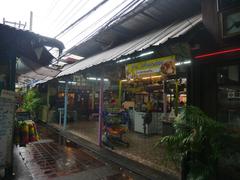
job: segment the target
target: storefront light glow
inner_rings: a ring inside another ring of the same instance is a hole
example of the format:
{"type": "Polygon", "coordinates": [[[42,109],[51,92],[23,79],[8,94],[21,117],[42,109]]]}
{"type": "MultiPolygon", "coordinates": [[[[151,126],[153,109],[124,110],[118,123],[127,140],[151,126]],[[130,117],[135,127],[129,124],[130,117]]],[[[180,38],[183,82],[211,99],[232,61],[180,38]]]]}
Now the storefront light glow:
{"type": "Polygon", "coordinates": [[[162,76],[160,75],[158,76],[154,76],[144,77],[142,78],[143,80],[150,79],[160,78],[162,76]]]}
{"type": "Polygon", "coordinates": [[[131,60],[131,58],[129,57],[127,58],[121,59],[116,62],[116,63],[120,63],[131,60]]]}
{"type": "Polygon", "coordinates": [[[71,81],[67,83],[75,85],[78,83],[71,81]]]}
{"type": "Polygon", "coordinates": [[[189,59],[188,61],[178,62],[174,65],[178,66],[186,64],[190,64],[191,62],[189,59]]]}
{"type": "MultiPolygon", "coordinates": [[[[77,83],[73,81],[69,81],[68,84],[72,84],[75,85],[77,83]]],[[[67,82],[65,81],[58,81],[59,83],[64,84],[67,82]]]]}
{"type": "Polygon", "coordinates": [[[154,51],[148,51],[150,52],[146,52],[139,55],[138,57],[142,57],[150,55],[154,53],[154,51]]]}
{"type": "Polygon", "coordinates": [[[240,51],[240,48],[236,48],[232,49],[219,51],[214,52],[200,55],[196,56],[195,55],[195,59],[199,59],[204,58],[215,56],[224,54],[236,52],[240,51]]]}
{"type": "Polygon", "coordinates": [[[184,61],[183,64],[190,64],[192,62],[190,61],[184,61]]]}
{"type": "Polygon", "coordinates": [[[97,80],[97,78],[93,77],[87,77],[88,80],[97,80]]]}
{"type": "Polygon", "coordinates": [[[64,84],[62,83],[67,83],[64,81],[58,81],[58,82],[64,84]]]}
{"type": "Polygon", "coordinates": [[[134,81],[134,79],[124,79],[122,80],[121,81],[121,82],[134,81]]]}
{"type": "MultiPolygon", "coordinates": [[[[101,79],[102,78],[91,77],[87,77],[88,80],[100,81],[101,79]]],[[[104,78],[104,82],[105,80],[106,82],[110,80],[106,78],[104,78]]]]}

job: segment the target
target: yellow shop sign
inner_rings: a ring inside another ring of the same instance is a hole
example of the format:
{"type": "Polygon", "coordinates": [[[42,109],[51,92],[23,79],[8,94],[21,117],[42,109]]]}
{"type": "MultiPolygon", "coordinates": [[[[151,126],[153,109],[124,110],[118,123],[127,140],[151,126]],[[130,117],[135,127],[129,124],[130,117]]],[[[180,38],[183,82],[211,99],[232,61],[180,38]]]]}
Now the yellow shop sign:
{"type": "Polygon", "coordinates": [[[125,69],[126,71],[126,77],[127,79],[140,78],[148,76],[163,75],[172,75],[176,74],[176,69],[175,65],[176,59],[174,55],[172,56],[170,56],[159,58],[149,60],[131,64],[126,65],[125,69]]]}

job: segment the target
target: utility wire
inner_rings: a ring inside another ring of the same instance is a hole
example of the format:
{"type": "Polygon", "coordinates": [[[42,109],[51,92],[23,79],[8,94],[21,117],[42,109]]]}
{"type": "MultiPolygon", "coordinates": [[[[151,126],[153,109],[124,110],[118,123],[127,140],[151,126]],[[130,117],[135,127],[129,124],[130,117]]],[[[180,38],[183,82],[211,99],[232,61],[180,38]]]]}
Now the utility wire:
{"type": "Polygon", "coordinates": [[[65,33],[72,28],[78,23],[89,15],[100,7],[108,1],[109,0],[103,0],[102,2],[97,5],[89,11],[84,15],[82,16],[71,24],[66,28],[59,33],[53,38],[55,38],[59,37],[61,34],[65,33]]]}
{"type": "Polygon", "coordinates": [[[67,16],[70,18],[63,18],[61,22],[61,20],[58,20],[58,24],[55,25],[56,29],[60,29],[66,26],[66,23],[72,20],[75,14],[85,7],[86,5],[89,1],[87,0],[83,1],[82,2],[84,3],[79,3],[79,1],[77,1],[77,2],[74,6],[73,8],[68,11],[65,12],[67,12],[67,16]],[[78,7],[81,6],[80,8],[78,7]]]}
{"type": "MultiPolygon", "coordinates": [[[[89,14],[94,11],[94,9],[95,7],[95,10],[106,2],[108,1],[108,0],[104,2],[103,0],[102,2],[93,8],[85,14],[72,23],[70,24],[72,25],[70,25],[55,36],[54,38],[57,38],[57,36],[59,40],[59,36],[60,36],[64,35],[67,31],[68,29],[68,32],[70,28],[81,21],[82,18],[83,20],[85,15],[85,18],[88,13],[89,13],[89,14]]],[[[84,6],[87,4],[88,0],[84,3],[84,6]]],[[[50,48],[48,51],[50,52],[53,48],[50,48]]],[[[79,11],[82,7],[78,9],[79,11]]]]}
{"type": "MultiPolygon", "coordinates": [[[[111,18],[108,21],[104,23],[93,32],[86,37],[82,39],[82,40],[77,43],[79,43],[86,40],[87,39],[92,35],[96,33],[101,29],[102,29],[107,26],[106,25],[110,23],[116,19],[118,19],[122,13],[129,9],[129,7],[133,6],[137,2],[139,1],[138,0],[132,1],[129,3],[118,12],[111,18]]],[[[92,24],[83,30],[78,34],[71,39],[71,40],[66,43],[67,44],[71,42],[71,41],[75,39],[80,35],[89,29],[92,28],[93,24],[94,25],[96,24],[94,23],[92,24]]],[[[100,21],[106,17],[111,13],[116,10],[119,6],[121,6],[124,2],[122,3],[106,14],[101,18],[97,21],[100,21]]]]}
{"type": "MultiPolygon", "coordinates": [[[[95,35],[101,30],[104,28],[102,27],[108,27],[108,26],[122,17],[128,14],[131,10],[135,9],[140,5],[146,1],[144,0],[140,1],[136,0],[134,1],[132,1],[125,6],[118,12],[108,21],[104,23],[93,32],[83,39],[78,42],[77,44],[78,44],[88,39],[89,39],[95,35]]],[[[94,23],[86,28],[80,33],[72,39],[70,40],[72,40],[81,34],[85,31],[95,25],[94,23]]],[[[71,49],[67,51],[67,53],[60,57],[63,57],[68,53],[72,52],[74,49],[76,45],[75,46],[71,48],[71,49]]],[[[104,19],[108,14],[109,16],[110,12],[109,12],[109,13],[106,14],[101,18],[97,21],[104,19]]],[[[117,7],[115,7],[111,12],[116,11],[117,7]]],[[[118,7],[123,4],[122,2],[118,7]]],[[[69,40],[68,44],[70,42],[69,40]]]]}
{"type": "Polygon", "coordinates": [[[121,18],[126,15],[131,11],[135,9],[137,7],[145,2],[145,0],[140,0],[142,1],[136,0],[136,3],[135,3],[129,6],[133,6],[130,8],[127,7],[127,9],[123,9],[121,13],[118,17],[112,17],[109,23],[107,23],[106,28],[112,24],[113,23],[117,23],[116,21],[121,19],[119,18],[121,18]]]}
{"type": "Polygon", "coordinates": [[[54,10],[57,6],[57,4],[62,0],[56,0],[52,1],[52,3],[50,7],[49,8],[49,14],[48,12],[45,16],[45,18],[50,17],[50,16],[54,11],[54,10]]]}
{"type": "MultiPolygon", "coordinates": [[[[138,0],[134,0],[136,1],[132,1],[128,4],[114,16],[108,21],[103,24],[99,27],[93,32],[81,40],[74,46],[73,45],[73,49],[72,47],[68,52],[72,52],[75,47],[76,46],[87,40],[91,38],[95,35],[99,33],[99,31],[103,30],[105,26],[107,28],[109,24],[111,24],[118,19],[127,14],[125,13],[128,12],[131,10],[132,10],[132,5],[135,8],[139,5],[143,3],[145,1],[140,1],[140,4],[138,0]]],[[[66,43],[70,43],[73,40],[75,39],[81,34],[85,31],[92,26],[93,25],[89,26],[89,27],[85,29],[80,33],[69,41],[66,43]]]]}
{"type": "MultiPolygon", "coordinates": [[[[63,9],[59,12],[59,16],[55,18],[53,21],[54,23],[58,21],[59,18],[61,18],[64,15],[64,12],[66,12],[66,8],[65,7],[70,7],[74,1],[74,0],[71,1],[67,5],[63,7],[63,9]]],[[[60,20],[61,20],[61,19],[60,20]]]]}
{"type": "MultiPolygon", "coordinates": [[[[67,44],[71,42],[72,42],[72,40],[76,39],[78,36],[87,31],[87,30],[92,28],[92,26],[96,25],[96,22],[98,22],[102,21],[105,17],[106,19],[106,17],[117,9],[120,7],[118,6],[121,6],[124,2],[121,3],[121,4],[110,11],[103,16],[99,19],[94,22],[90,25],[84,29],[79,33],[67,42],[66,41],[67,44]]],[[[102,25],[101,26],[101,27],[105,25],[104,24],[102,25]]]]}

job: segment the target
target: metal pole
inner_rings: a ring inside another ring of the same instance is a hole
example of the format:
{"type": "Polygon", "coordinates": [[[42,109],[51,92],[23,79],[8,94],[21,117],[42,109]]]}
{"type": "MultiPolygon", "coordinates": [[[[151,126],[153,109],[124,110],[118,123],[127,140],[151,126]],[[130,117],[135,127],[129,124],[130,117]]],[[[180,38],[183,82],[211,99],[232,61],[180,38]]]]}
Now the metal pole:
{"type": "Polygon", "coordinates": [[[16,71],[16,57],[15,52],[11,51],[9,55],[9,90],[15,91],[15,87],[16,71]]]}
{"type": "Polygon", "coordinates": [[[92,86],[92,107],[91,105],[92,111],[94,111],[95,105],[95,88],[96,87],[92,86]]]}
{"type": "Polygon", "coordinates": [[[166,84],[165,80],[163,80],[163,109],[164,117],[166,117],[167,109],[167,104],[166,91],[166,86],[165,88],[166,84]]]}
{"type": "Polygon", "coordinates": [[[177,78],[175,81],[175,116],[179,115],[178,114],[179,99],[179,92],[178,85],[179,83],[177,78]]]}
{"type": "Polygon", "coordinates": [[[64,104],[64,120],[63,129],[65,130],[66,129],[67,121],[67,112],[68,98],[68,82],[66,81],[65,89],[64,104]]]}
{"type": "Polygon", "coordinates": [[[33,19],[33,13],[34,12],[30,11],[30,19],[29,30],[32,31],[33,19]]]}
{"type": "Polygon", "coordinates": [[[101,146],[102,144],[102,129],[103,121],[102,117],[103,107],[103,94],[104,80],[105,79],[101,78],[99,92],[99,118],[98,133],[98,145],[101,146]]]}
{"type": "Polygon", "coordinates": [[[121,109],[121,105],[122,93],[122,82],[120,79],[119,84],[119,89],[118,96],[119,106],[121,109]]]}
{"type": "Polygon", "coordinates": [[[59,110],[59,129],[61,127],[61,123],[62,115],[62,109],[61,108],[57,109],[59,110]]]}

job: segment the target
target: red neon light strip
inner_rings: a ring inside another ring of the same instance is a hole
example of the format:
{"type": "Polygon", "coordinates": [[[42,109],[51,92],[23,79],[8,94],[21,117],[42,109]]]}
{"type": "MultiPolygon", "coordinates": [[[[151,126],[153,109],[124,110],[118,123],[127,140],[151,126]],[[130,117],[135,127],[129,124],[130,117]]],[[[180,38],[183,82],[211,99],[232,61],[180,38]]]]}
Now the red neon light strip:
{"type": "Polygon", "coordinates": [[[218,55],[230,53],[240,51],[240,48],[236,48],[234,49],[224,50],[211,53],[204,54],[196,56],[194,57],[197,59],[203,58],[210,57],[218,55]]]}

